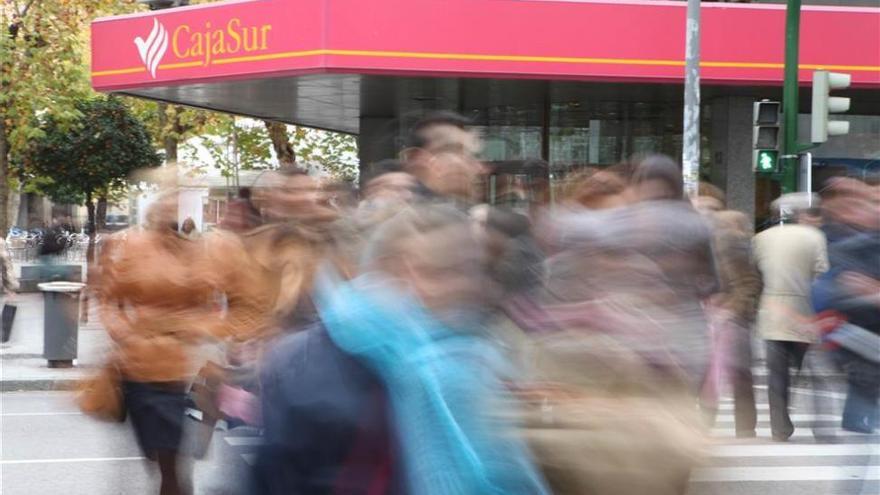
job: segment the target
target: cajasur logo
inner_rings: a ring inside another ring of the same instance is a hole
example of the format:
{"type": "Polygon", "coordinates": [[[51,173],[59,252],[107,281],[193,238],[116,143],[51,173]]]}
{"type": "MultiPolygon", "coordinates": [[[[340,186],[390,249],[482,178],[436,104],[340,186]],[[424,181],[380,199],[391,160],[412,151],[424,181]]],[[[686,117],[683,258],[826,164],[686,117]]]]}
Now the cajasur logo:
{"type": "Polygon", "coordinates": [[[150,74],[152,78],[156,79],[156,70],[168,47],[169,38],[168,33],[164,26],[154,18],[153,28],[145,41],[139,36],[134,39],[136,45],[141,59],[150,74]]]}

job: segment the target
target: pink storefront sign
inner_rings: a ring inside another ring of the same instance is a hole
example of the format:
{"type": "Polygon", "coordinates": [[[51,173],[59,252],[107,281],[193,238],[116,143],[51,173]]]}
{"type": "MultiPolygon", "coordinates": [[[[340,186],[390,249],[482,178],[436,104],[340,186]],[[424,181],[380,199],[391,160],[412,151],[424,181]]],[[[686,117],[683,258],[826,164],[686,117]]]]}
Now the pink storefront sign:
{"type": "MultiPolygon", "coordinates": [[[[95,20],[92,25],[92,77],[95,90],[113,90],[319,73],[336,73],[462,77],[524,78],[597,81],[679,82],[683,80],[685,3],[656,1],[636,2],[511,0],[243,0],[95,20]]],[[[781,85],[783,73],[785,7],[781,5],[703,4],[702,21],[702,79],[705,84],[781,85]]],[[[880,87],[880,9],[848,7],[803,7],[800,81],[808,83],[812,71],[819,68],[853,74],[853,87],[880,87]]]]}

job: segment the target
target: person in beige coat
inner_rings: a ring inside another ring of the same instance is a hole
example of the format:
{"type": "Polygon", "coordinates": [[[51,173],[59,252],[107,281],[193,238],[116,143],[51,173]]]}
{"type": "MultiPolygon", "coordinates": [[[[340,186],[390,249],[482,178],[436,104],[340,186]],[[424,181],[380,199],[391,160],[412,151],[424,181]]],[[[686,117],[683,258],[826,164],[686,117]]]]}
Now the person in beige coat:
{"type": "Polygon", "coordinates": [[[802,222],[811,215],[809,209],[795,209],[788,207],[781,210],[789,210],[791,218],[756,235],[753,240],[753,251],[756,263],[762,275],[763,286],[756,326],[757,332],[766,342],[768,375],[768,388],[772,436],[775,441],[786,441],[794,431],[788,412],[790,368],[799,369],[809,345],[816,339],[809,324],[813,314],[810,296],[810,287],[814,278],[828,269],[827,244],[824,234],[817,228],[802,222]]]}

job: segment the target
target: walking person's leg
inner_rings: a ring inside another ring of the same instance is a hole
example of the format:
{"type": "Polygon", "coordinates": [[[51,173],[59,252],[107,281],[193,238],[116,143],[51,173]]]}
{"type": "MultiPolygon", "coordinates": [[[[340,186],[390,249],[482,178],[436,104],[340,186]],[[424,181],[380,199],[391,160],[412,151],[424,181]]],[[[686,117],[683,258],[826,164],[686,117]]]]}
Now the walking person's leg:
{"type": "Polygon", "coordinates": [[[751,334],[748,327],[736,324],[731,324],[729,329],[731,333],[731,358],[729,370],[733,389],[735,413],[735,427],[737,437],[743,438],[754,437],[757,419],[753,379],[751,368],[752,361],[751,334]]]}
{"type": "Polygon", "coordinates": [[[766,359],[768,371],[768,399],[770,411],[771,433],[774,440],[785,441],[792,435],[794,429],[790,419],[788,409],[790,377],[790,342],[768,340],[766,344],[767,354],[766,359]]]}
{"type": "Polygon", "coordinates": [[[832,361],[832,356],[829,351],[817,346],[808,351],[804,360],[804,367],[809,376],[812,390],[812,413],[818,417],[812,421],[813,436],[818,440],[825,442],[834,442],[836,434],[833,428],[828,427],[822,422],[823,417],[836,414],[837,409],[835,400],[828,396],[827,392],[834,390],[834,381],[828,374],[839,368],[832,361]]]}
{"type": "Polygon", "coordinates": [[[161,476],[160,495],[189,495],[188,470],[189,464],[180,462],[184,413],[186,405],[185,386],[177,382],[154,382],[150,383],[127,381],[123,383],[124,395],[130,421],[142,450],[149,459],[157,462],[161,476]]]}
{"type": "Polygon", "coordinates": [[[715,321],[710,327],[711,343],[711,348],[709,366],[705,373],[700,391],[699,403],[706,426],[710,427],[714,426],[717,414],[718,407],[718,403],[720,396],[720,377],[722,374],[721,369],[725,367],[729,357],[723,355],[726,350],[722,344],[722,336],[725,329],[719,321],[715,321]]]}
{"type": "Polygon", "coordinates": [[[177,452],[169,450],[157,451],[157,459],[161,476],[160,495],[184,495],[177,470],[177,452]]]}
{"type": "Polygon", "coordinates": [[[880,398],[880,367],[875,363],[869,362],[851,353],[847,353],[847,358],[845,368],[847,372],[848,391],[843,413],[842,424],[843,429],[856,432],[869,434],[880,425],[880,406],[878,402],[880,398]]]}

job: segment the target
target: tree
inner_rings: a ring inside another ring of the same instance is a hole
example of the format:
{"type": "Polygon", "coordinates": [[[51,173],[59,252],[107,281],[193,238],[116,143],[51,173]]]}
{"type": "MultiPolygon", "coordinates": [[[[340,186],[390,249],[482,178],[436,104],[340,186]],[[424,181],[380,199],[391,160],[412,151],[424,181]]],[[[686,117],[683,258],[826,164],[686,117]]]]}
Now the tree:
{"type": "Polygon", "coordinates": [[[96,230],[95,198],[105,207],[108,195],[126,187],[128,178],[133,171],[143,168],[159,166],[160,158],[145,127],[128,109],[121,101],[113,97],[99,97],[78,101],[75,107],[80,116],[69,129],[61,125],[54,116],[47,116],[40,127],[41,136],[33,141],[29,149],[29,167],[21,170],[23,177],[33,179],[36,189],[57,201],[85,204],[88,212],[88,231],[93,234],[96,230]]]}
{"type": "Polygon", "coordinates": [[[264,123],[268,132],[272,147],[279,163],[281,167],[292,166],[296,163],[296,155],[288,134],[287,127],[284,123],[265,120],[264,123]]]}
{"type": "Polygon", "coordinates": [[[270,139],[265,129],[256,120],[236,118],[230,115],[217,114],[212,116],[211,123],[204,128],[206,133],[191,141],[185,148],[185,156],[195,168],[199,168],[204,157],[201,153],[205,153],[215,167],[219,169],[222,175],[232,180],[233,185],[237,187],[237,170],[256,170],[273,168],[270,139]]]}
{"type": "Polygon", "coordinates": [[[294,129],[294,148],[296,155],[302,162],[319,164],[330,176],[338,180],[351,181],[357,178],[358,170],[357,141],[354,135],[297,126],[294,129]]]}
{"type": "Polygon", "coordinates": [[[214,114],[202,128],[203,134],[194,140],[190,140],[185,147],[184,156],[196,169],[203,162],[208,160],[235,183],[236,171],[268,169],[289,166],[311,167],[316,165],[330,176],[338,180],[353,180],[356,176],[358,167],[356,139],[351,135],[297,126],[290,126],[283,123],[234,117],[222,114],[214,114]]]}
{"type": "Polygon", "coordinates": [[[174,163],[178,161],[180,145],[190,138],[205,133],[211,133],[212,126],[221,125],[223,121],[230,117],[226,114],[165,103],[152,101],[134,97],[124,97],[123,101],[127,104],[138,118],[144,122],[150,134],[154,139],[155,145],[164,151],[164,159],[166,163],[174,163]]]}
{"type": "Polygon", "coordinates": [[[9,224],[8,202],[11,184],[9,170],[13,156],[26,161],[26,150],[32,140],[41,136],[39,115],[50,115],[59,127],[68,126],[79,117],[74,103],[90,94],[87,57],[88,23],[99,14],[127,12],[138,8],[134,0],[0,0],[0,231],[5,232],[9,224]]]}

